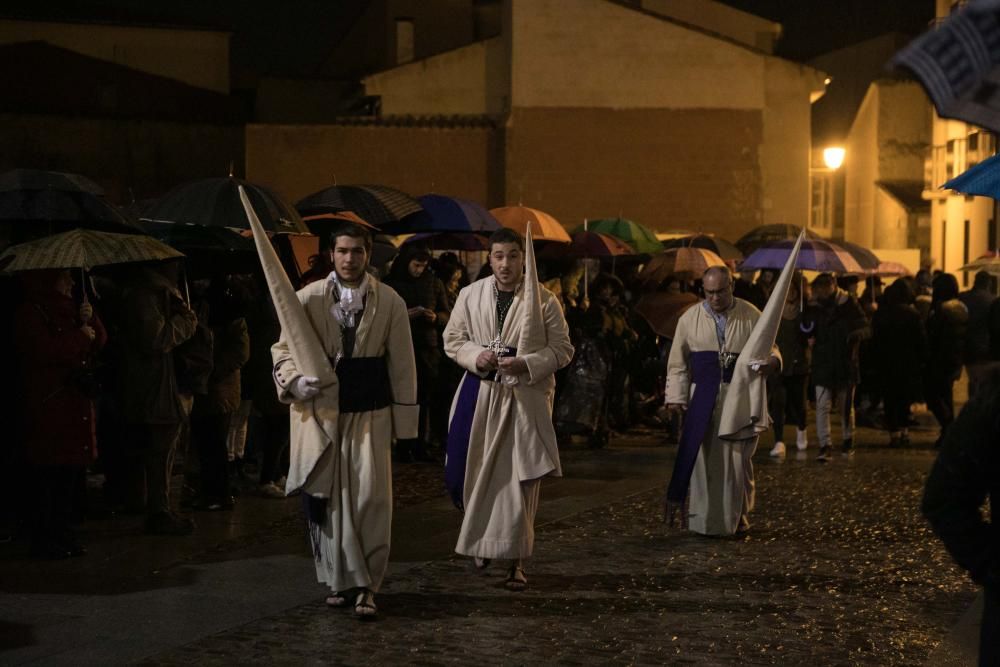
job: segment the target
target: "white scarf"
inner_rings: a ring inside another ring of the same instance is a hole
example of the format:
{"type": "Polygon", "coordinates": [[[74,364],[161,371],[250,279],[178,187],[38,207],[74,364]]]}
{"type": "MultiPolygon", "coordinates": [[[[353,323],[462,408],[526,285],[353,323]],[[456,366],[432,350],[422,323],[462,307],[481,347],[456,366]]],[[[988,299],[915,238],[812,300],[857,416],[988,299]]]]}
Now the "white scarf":
{"type": "Polygon", "coordinates": [[[327,280],[334,294],[334,303],[331,309],[331,313],[341,326],[355,327],[355,315],[364,309],[364,298],[369,288],[369,276],[366,271],[359,286],[353,288],[343,285],[335,271],[332,271],[327,280]]]}

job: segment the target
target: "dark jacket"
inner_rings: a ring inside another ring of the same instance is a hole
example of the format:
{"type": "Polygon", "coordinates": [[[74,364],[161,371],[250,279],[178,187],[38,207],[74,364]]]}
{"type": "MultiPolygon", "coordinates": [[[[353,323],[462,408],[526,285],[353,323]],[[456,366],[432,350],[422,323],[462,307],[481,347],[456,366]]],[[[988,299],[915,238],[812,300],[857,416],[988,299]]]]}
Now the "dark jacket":
{"type": "Polygon", "coordinates": [[[968,311],[964,304],[956,298],[940,302],[933,307],[926,324],[930,356],[928,371],[930,377],[941,379],[957,379],[961,373],[964,356],[964,347],[968,321],[968,311]]]}
{"type": "Polygon", "coordinates": [[[808,374],[810,368],[811,352],[808,343],[808,337],[802,330],[802,316],[800,314],[791,319],[782,318],[779,324],[776,340],[782,359],[782,375],[788,376],[808,374]]]}
{"type": "Polygon", "coordinates": [[[96,313],[89,324],[95,331],[97,337],[93,341],[81,331],[77,305],[71,298],[52,291],[31,291],[15,313],[15,343],[23,375],[20,385],[23,399],[21,412],[26,460],[34,465],[71,465],[82,466],[91,463],[96,455],[95,415],[92,391],[97,386],[91,384],[95,354],[107,341],[105,330],[96,313]]]}
{"type": "Polygon", "coordinates": [[[409,261],[403,252],[395,260],[390,274],[384,282],[403,298],[407,308],[422,307],[430,309],[436,313],[436,320],[431,322],[421,316],[410,319],[411,333],[415,349],[438,349],[440,334],[447,322],[450,315],[450,309],[443,283],[429,270],[425,270],[418,279],[410,276],[408,270],[409,261]]]}
{"type": "Polygon", "coordinates": [[[912,295],[904,282],[896,281],[886,290],[882,305],[874,314],[872,322],[871,360],[875,366],[875,375],[883,385],[883,390],[901,392],[913,402],[920,397],[920,389],[928,353],[926,334],[918,311],[912,304],[912,295]]]}
{"type": "Polygon", "coordinates": [[[968,311],[968,324],[963,353],[964,363],[969,364],[983,363],[989,360],[990,354],[990,311],[994,298],[987,288],[975,288],[961,293],[958,298],[966,307],[968,311]]]}
{"type": "Polygon", "coordinates": [[[123,416],[127,422],[141,424],[166,423],[181,423],[184,419],[184,410],[178,391],[173,354],[174,349],[193,335],[197,324],[197,317],[184,301],[179,291],[153,269],[144,269],[124,294],[121,323],[121,332],[123,338],[121,372],[119,380],[120,400],[123,416]]]}
{"type": "Polygon", "coordinates": [[[989,522],[984,520],[980,510],[987,496],[993,499],[1000,498],[1000,373],[994,368],[945,433],[940,452],[927,480],[921,510],[960,567],[968,571],[974,581],[996,591],[1000,582],[1000,534],[996,520],[989,522]]]}
{"type": "Polygon", "coordinates": [[[812,352],[812,384],[835,389],[858,383],[860,379],[859,356],[860,342],[870,336],[870,328],[863,310],[855,297],[838,289],[826,302],[818,303],[815,312],[815,341],[812,352]]]}

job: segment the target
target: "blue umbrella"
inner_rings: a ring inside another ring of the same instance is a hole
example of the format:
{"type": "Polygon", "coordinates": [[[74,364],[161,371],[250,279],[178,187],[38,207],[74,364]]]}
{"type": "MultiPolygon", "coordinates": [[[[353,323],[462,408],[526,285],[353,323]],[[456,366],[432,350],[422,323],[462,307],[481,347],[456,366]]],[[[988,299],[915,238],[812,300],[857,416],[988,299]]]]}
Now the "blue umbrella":
{"type": "Polygon", "coordinates": [[[389,234],[446,232],[459,233],[475,232],[489,234],[499,229],[501,225],[491,213],[481,205],[473,201],[435,194],[426,194],[418,199],[423,210],[398,221],[382,225],[382,230],[389,234]]]}
{"type": "Polygon", "coordinates": [[[991,157],[979,163],[957,176],[947,181],[940,189],[950,189],[964,194],[986,196],[996,199],[1000,199],[1000,154],[991,157]]]}
{"type": "MultiPolygon", "coordinates": [[[[843,274],[859,274],[865,272],[857,260],[846,250],[832,243],[816,239],[803,239],[796,267],[800,269],[843,274]]],[[[795,240],[782,240],[772,242],[754,251],[739,267],[741,271],[745,270],[782,269],[795,243],[795,240]]]]}
{"type": "Polygon", "coordinates": [[[471,233],[431,232],[429,233],[418,233],[404,241],[404,245],[411,243],[422,243],[432,250],[457,250],[470,251],[489,250],[489,239],[482,234],[471,233]]]}

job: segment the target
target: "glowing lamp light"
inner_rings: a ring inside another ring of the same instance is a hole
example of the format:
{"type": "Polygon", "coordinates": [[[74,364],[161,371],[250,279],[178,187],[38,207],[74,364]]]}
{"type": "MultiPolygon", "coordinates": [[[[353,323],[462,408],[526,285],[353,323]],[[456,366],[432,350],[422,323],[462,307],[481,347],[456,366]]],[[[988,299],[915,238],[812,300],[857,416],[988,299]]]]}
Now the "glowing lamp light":
{"type": "Polygon", "coordinates": [[[845,149],[840,147],[831,147],[823,149],[823,157],[824,163],[829,169],[834,170],[838,169],[843,163],[845,156],[845,149]]]}

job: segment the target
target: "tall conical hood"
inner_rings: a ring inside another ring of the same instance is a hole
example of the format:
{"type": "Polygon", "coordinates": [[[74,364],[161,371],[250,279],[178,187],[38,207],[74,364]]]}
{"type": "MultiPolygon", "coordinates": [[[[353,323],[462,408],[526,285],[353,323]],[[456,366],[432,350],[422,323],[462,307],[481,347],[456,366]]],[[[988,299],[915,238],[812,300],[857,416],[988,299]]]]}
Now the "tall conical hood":
{"type": "Polygon", "coordinates": [[[740,440],[750,438],[768,428],[771,422],[769,414],[765,378],[754,371],[750,365],[756,362],[768,363],[776,338],[788,292],[805,232],[803,230],[799,236],[773,289],[762,314],[757,322],[736,361],[720,418],[719,437],[732,440],[740,440]]]}
{"type": "Polygon", "coordinates": [[[525,236],[525,269],[524,284],[522,292],[523,306],[521,310],[522,318],[521,334],[517,349],[519,355],[536,352],[547,345],[546,330],[541,302],[541,287],[539,282],[532,239],[531,222],[528,221],[525,236]]]}
{"type": "Polygon", "coordinates": [[[272,246],[241,185],[239,191],[253,234],[259,257],[288,348],[295,366],[302,375],[319,377],[321,392],[299,408],[302,419],[293,419],[290,449],[290,462],[286,484],[286,493],[301,489],[315,497],[329,497],[332,486],[332,466],[319,466],[322,457],[331,444],[339,441],[339,387],[336,375],[327,355],[272,246]]]}

